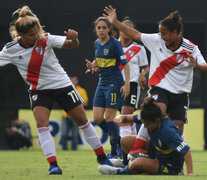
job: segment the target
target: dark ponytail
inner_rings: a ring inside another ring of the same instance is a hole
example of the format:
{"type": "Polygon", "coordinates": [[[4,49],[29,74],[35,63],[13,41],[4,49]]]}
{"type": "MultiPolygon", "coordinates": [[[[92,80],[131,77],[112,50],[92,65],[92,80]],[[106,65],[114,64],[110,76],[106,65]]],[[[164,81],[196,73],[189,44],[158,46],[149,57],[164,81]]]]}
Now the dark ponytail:
{"type": "Polygon", "coordinates": [[[141,119],[145,122],[155,122],[157,118],[162,118],[162,113],[160,108],[157,104],[157,103],[154,98],[150,97],[147,97],[141,105],[141,119]]]}
{"type": "Polygon", "coordinates": [[[170,15],[165,18],[166,19],[161,20],[159,24],[165,27],[167,27],[168,30],[172,32],[173,30],[177,30],[177,32],[178,34],[183,33],[183,29],[182,18],[178,11],[177,10],[173,12],[170,15]]]}

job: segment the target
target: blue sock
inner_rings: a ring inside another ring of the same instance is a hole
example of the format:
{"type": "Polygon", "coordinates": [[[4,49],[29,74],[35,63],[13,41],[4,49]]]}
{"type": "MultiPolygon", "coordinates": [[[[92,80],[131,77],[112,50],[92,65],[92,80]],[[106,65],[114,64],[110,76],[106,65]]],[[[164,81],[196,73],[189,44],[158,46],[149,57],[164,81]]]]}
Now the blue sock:
{"type": "Polygon", "coordinates": [[[105,119],[99,124],[98,125],[106,134],[108,134],[108,127],[105,119]]]}
{"type": "Polygon", "coordinates": [[[117,174],[123,175],[130,174],[130,175],[133,174],[129,171],[128,166],[124,167],[123,169],[119,169],[117,170],[117,174]]]}
{"type": "Polygon", "coordinates": [[[119,133],[117,125],[114,124],[114,122],[106,122],[108,127],[108,131],[109,137],[111,148],[111,154],[113,155],[117,155],[117,148],[119,133]]]}

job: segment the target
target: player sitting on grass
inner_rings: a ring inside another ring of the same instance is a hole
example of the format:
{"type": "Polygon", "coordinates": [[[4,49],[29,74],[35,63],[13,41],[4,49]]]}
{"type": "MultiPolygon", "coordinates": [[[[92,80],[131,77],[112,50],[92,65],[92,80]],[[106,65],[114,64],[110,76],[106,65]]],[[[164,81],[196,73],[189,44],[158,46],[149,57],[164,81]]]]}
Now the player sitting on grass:
{"type": "MultiPolygon", "coordinates": [[[[144,157],[140,157],[135,159],[128,165],[123,169],[106,165],[99,166],[99,170],[102,174],[113,175],[118,174],[122,175],[127,174],[138,174],[145,173],[149,174],[166,175],[175,175],[179,174],[183,166],[184,158],[186,163],[187,169],[187,175],[193,175],[193,170],[192,159],[190,149],[190,147],[182,140],[180,132],[174,122],[167,117],[162,115],[161,110],[154,99],[150,97],[147,97],[141,106],[141,120],[145,127],[146,127],[150,137],[150,142],[153,146],[155,151],[153,158],[144,157]]],[[[122,146],[124,150],[132,144],[133,144],[134,140],[133,136],[128,136],[128,141],[123,141],[128,143],[123,144],[122,141],[122,146]]],[[[126,122],[120,122],[119,125],[123,123],[128,123],[132,122],[131,119],[133,119],[133,115],[129,115],[126,122]]]]}

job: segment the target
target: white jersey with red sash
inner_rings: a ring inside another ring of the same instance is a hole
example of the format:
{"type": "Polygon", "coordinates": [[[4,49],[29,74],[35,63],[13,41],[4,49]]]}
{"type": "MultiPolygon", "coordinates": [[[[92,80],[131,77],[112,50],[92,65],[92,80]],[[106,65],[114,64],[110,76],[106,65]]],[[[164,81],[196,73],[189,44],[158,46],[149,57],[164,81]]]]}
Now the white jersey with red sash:
{"type": "MultiPolygon", "coordinates": [[[[134,82],[138,83],[138,80],[140,72],[140,66],[144,66],[149,64],[148,63],[146,52],[144,46],[142,46],[134,42],[127,47],[123,47],[125,54],[130,66],[130,82],[134,82]]],[[[125,76],[124,72],[123,65],[120,66],[121,69],[124,80],[125,80],[125,76]]]]}
{"type": "Polygon", "coordinates": [[[20,45],[17,39],[11,42],[6,44],[3,49],[0,53],[0,67],[10,63],[16,65],[22,77],[29,86],[30,84],[30,90],[34,90],[57,89],[66,87],[72,84],[67,74],[61,66],[57,58],[54,53],[53,48],[62,48],[63,45],[66,38],[65,36],[61,36],[51,35],[48,32],[45,39],[38,40],[34,46],[30,48],[25,48],[20,45]]]}
{"type": "Polygon", "coordinates": [[[157,86],[176,94],[185,93],[190,93],[191,91],[193,79],[193,67],[188,64],[184,59],[188,57],[186,53],[190,53],[196,59],[199,64],[206,63],[197,46],[188,40],[184,38],[180,46],[177,50],[173,51],[169,50],[166,46],[164,41],[161,38],[160,34],[157,33],[153,34],[147,34],[141,33],[141,39],[145,46],[148,48],[151,53],[150,73],[149,76],[149,86],[157,86]]]}

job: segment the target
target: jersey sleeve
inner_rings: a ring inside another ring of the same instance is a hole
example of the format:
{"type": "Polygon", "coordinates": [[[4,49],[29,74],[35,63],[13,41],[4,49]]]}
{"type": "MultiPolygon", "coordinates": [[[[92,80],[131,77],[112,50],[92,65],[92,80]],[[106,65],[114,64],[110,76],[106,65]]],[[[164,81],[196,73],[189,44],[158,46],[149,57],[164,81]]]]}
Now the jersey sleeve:
{"type": "Polygon", "coordinates": [[[165,137],[165,143],[171,148],[175,151],[183,155],[187,152],[188,152],[190,148],[187,144],[187,143],[183,141],[179,133],[179,129],[174,126],[173,126],[167,130],[166,129],[164,135],[165,133],[164,139],[165,137]]]}
{"type": "Polygon", "coordinates": [[[153,34],[151,34],[141,33],[141,40],[146,47],[151,51],[152,51],[153,47],[156,46],[159,39],[159,35],[157,33],[153,34]]]}
{"type": "Polygon", "coordinates": [[[118,58],[119,59],[120,59],[122,65],[124,65],[128,63],[128,61],[127,60],[124,52],[122,46],[120,42],[116,40],[115,43],[115,51],[116,55],[118,58]]]}
{"type": "Polygon", "coordinates": [[[2,66],[12,63],[12,59],[9,52],[8,51],[6,47],[7,46],[5,46],[0,53],[0,66],[2,66]]]}
{"type": "Polygon", "coordinates": [[[143,45],[142,47],[138,55],[139,55],[140,62],[139,66],[144,66],[148,65],[148,59],[146,53],[146,51],[143,45]]]}
{"type": "Polygon", "coordinates": [[[197,58],[197,62],[200,64],[206,64],[206,62],[203,57],[198,47],[199,46],[196,46],[193,51],[192,54],[192,55],[196,60],[197,58]]]}
{"type": "Polygon", "coordinates": [[[134,116],[133,114],[133,119],[134,123],[142,124],[140,114],[135,114],[134,116]]]}
{"type": "Polygon", "coordinates": [[[48,39],[51,40],[47,42],[52,43],[48,45],[50,45],[54,48],[62,48],[64,43],[66,39],[66,36],[52,35],[48,34],[48,39]]]}

